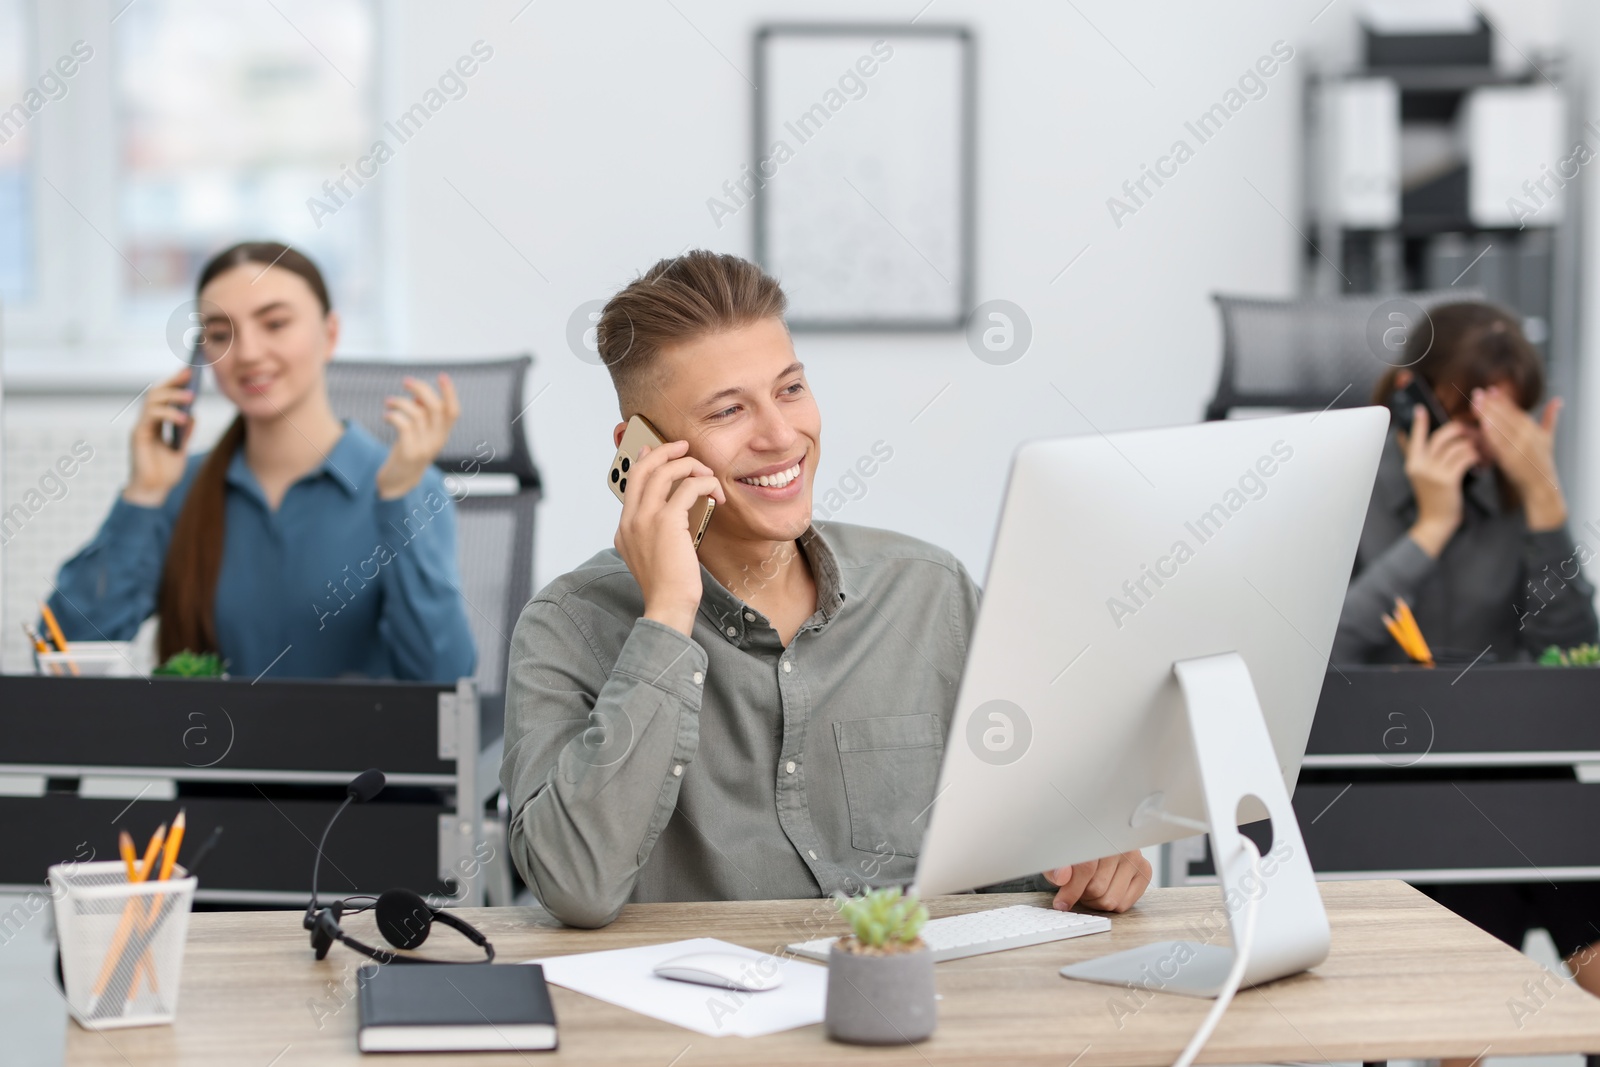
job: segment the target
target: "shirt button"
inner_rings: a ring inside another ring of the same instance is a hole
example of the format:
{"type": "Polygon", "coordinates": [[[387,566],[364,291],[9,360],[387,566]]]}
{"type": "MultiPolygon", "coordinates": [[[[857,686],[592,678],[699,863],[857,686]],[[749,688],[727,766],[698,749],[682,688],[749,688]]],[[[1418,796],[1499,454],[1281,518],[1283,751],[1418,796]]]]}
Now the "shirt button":
{"type": "Polygon", "coordinates": [[[704,678],[704,673],[700,671],[695,671],[692,676],[693,683],[697,685],[703,684],[704,678]]]}
{"type": "Polygon", "coordinates": [[[792,672],[792,662],[785,660],[782,668],[785,673],[789,673],[792,672]]]}
{"type": "Polygon", "coordinates": [[[681,764],[675,764],[673,770],[673,775],[676,777],[681,777],[683,769],[681,764]]]}
{"type": "Polygon", "coordinates": [[[748,622],[754,622],[756,617],[753,613],[746,611],[744,614],[744,619],[748,622]]]}
{"type": "Polygon", "coordinates": [[[728,626],[725,631],[726,635],[730,638],[733,638],[737,636],[737,629],[732,626],[728,626]]]}
{"type": "Polygon", "coordinates": [[[785,769],[787,773],[792,774],[796,772],[796,764],[793,760],[786,763],[785,769]]]}
{"type": "Polygon", "coordinates": [[[817,858],[817,853],[813,850],[808,850],[808,854],[809,858],[815,861],[817,858]]]}

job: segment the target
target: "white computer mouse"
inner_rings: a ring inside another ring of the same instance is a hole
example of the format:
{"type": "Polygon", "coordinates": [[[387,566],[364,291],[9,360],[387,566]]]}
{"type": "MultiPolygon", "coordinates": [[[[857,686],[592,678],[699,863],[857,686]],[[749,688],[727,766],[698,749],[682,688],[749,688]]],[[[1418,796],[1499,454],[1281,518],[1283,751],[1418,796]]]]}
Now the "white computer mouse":
{"type": "Polygon", "coordinates": [[[782,982],[778,960],[772,956],[753,957],[725,952],[698,952],[669,959],[657,964],[653,969],[654,975],[675,980],[748,992],[761,992],[777,988],[782,982]]]}

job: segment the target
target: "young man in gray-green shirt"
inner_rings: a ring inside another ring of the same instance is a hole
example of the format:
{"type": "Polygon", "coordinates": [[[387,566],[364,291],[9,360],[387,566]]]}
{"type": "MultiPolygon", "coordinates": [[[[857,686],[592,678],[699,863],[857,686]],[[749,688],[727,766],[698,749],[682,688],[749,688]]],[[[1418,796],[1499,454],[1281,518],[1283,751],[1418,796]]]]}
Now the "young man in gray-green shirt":
{"type": "MultiPolygon", "coordinates": [[[[669,442],[632,463],[614,546],[547,587],[527,605],[516,628],[509,664],[502,783],[512,806],[511,851],[520,872],[546,909],[570,926],[603,927],[630,901],[798,898],[910,881],[935,796],[941,756],[978,607],[978,588],[948,552],[890,531],[812,520],[812,490],[820,456],[821,418],[783,320],[786,300],[776,282],[745,259],[699,251],[659,263],[607,303],[597,327],[599,350],[612,375],[623,418],[642,413],[669,442]],[[689,529],[689,510],[705,495],[717,504],[697,554],[689,529]]],[[[1058,888],[1055,905],[1126,911],[1150,884],[1150,865],[1134,852],[1057,870],[1004,888],[1058,888]]]]}

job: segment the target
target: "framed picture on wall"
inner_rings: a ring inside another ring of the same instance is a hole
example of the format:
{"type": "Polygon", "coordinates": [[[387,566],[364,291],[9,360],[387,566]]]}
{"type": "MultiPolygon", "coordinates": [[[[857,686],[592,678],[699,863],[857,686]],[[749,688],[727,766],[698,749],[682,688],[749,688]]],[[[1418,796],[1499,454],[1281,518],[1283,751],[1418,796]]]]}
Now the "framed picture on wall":
{"type": "Polygon", "coordinates": [[[796,330],[887,331],[962,329],[972,301],[975,54],[970,31],[958,26],[805,25],[762,26],[755,36],[754,158],[733,189],[755,203],[755,258],[782,283],[789,298],[788,324],[796,330]]]}

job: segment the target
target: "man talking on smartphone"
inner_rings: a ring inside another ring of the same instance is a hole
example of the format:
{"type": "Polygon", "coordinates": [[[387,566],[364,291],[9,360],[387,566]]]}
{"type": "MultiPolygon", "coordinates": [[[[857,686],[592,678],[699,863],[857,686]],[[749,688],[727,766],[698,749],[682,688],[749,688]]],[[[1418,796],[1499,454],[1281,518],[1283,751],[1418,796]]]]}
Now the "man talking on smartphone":
{"type": "MultiPolygon", "coordinates": [[[[502,782],[511,805],[510,849],[520,872],[542,904],[559,920],[580,928],[606,926],[629,901],[800,898],[910,882],[935,795],[943,748],[978,607],[976,584],[951,554],[902,534],[812,519],[812,492],[820,457],[821,417],[783,319],[786,301],[779,285],[756,265],[734,256],[698,251],[658,263],[608,301],[597,326],[598,347],[615,385],[622,419],[613,434],[620,443],[629,417],[642,414],[667,442],[632,461],[614,545],[550,584],[527,605],[516,628],[509,663],[502,782]],[[697,551],[690,532],[689,513],[704,496],[717,505],[697,551]]],[[[1125,911],[1150,884],[1151,866],[1136,851],[990,889],[1057,889],[1055,907],[1125,911]]]]}

